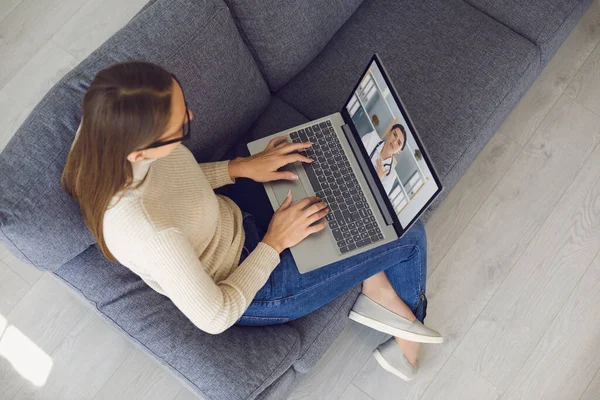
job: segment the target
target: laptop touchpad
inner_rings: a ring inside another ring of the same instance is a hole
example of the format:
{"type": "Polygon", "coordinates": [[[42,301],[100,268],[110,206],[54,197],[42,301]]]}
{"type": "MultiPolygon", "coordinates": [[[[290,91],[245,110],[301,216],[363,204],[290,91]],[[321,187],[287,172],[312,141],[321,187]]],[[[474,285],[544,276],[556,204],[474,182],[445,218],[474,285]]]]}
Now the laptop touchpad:
{"type": "MultiPolygon", "coordinates": [[[[270,182],[271,185],[279,205],[281,205],[285,199],[289,189],[291,190],[292,198],[293,203],[294,203],[308,196],[300,180],[291,181],[285,180],[279,180],[270,182]]],[[[293,163],[279,169],[281,171],[289,171],[297,175],[298,175],[296,168],[293,163]]]]}

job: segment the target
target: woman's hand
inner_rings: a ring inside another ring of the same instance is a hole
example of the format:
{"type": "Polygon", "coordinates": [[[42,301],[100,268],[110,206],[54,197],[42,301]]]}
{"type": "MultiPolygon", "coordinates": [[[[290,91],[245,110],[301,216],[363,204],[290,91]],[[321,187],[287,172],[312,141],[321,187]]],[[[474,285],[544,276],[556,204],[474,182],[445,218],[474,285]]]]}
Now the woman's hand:
{"type": "Polygon", "coordinates": [[[303,155],[295,152],[311,147],[312,143],[288,143],[285,136],[280,136],[271,140],[265,150],[252,156],[244,158],[239,157],[229,162],[229,173],[231,178],[246,177],[258,182],[268,182],[278,180],[294,180],[298,179],[297,175],[288,171],[278,171],[278,169],[286,165],[297,161],[311,163],[313,160],[303,155]]]}
{"type": "Polygon", "coordinates": [[[385,175],[386,172],[385,172],[382,161],[381,157],[378,157],[376,161],[376,171],[380,179],[382,179],[385,175]]]}
{"type": "Polygon", "coordinates": [[[312,226],[310,225],[323,218],[329,213],[329,209],[326,204],[317,197],[308,197],[293,205],[291,192],[289,192],[279,209],[274,214],[269,225],[268,230],[262,241],[270,246],[280,253],[285,249],[293,246],[300,242],[311,234],[323,230],[326,226],[327,222],[324,220],[312,226]]]}

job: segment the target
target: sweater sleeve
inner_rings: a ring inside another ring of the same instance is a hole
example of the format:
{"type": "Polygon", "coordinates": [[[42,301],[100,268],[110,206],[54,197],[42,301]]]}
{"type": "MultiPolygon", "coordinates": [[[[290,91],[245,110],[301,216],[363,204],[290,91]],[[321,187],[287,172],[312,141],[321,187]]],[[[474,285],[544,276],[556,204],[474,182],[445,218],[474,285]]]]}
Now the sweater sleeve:
{"type": "Polygon", "coordinates": [[[213,190],[226,185],[235,183],[235,180],[230,177],[228,168],[229,160],[216,162],[208,163],[199,163],[199,165],[203,171],[207,178],[213,190]]]}
{"type": "Polygon", "coordinates": [[[280,261],[279,254],[267,244],[260,242],[252,253],[225,279],[217,283],[209,276],[186,237],[178,231],[172,229],[160,233],[146,244],[142,255],[153,278],[161,287],[163,291],[193,324],[203,331],[212,334],[221,333],[234,324],[244,313],[260,288],[267,282],[268,278],[280,261]]]}

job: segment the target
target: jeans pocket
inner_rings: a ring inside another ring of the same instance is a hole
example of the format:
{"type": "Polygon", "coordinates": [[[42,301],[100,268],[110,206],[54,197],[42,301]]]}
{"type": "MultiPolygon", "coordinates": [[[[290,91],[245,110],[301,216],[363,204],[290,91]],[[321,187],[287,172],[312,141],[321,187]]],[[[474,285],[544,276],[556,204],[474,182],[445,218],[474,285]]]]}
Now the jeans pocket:
{"type": "Polygon", "coordinates": [[[266,326],[271,325],[282,324],[287,322],[291,319],[287,317],[271,317],[253,316],[249,316],[243,315],[236,323],[237,325],[252,326],[266,326]]]}

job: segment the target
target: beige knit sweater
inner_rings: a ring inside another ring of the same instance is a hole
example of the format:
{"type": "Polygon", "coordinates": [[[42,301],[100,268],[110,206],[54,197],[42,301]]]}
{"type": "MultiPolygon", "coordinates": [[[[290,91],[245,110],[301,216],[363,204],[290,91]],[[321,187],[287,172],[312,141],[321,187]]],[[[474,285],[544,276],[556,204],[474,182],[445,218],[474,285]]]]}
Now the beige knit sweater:
{"type": "Polygon", "coordinates": [[[267,244],[260,242],[254,251],[238,266],[245,237],[240,209],[231,199],[214,193],[213,189],[234,182],[228,174],[228,161],[198,164],[189,150],[181,144],[166,157],[133,163],[134,183],[143,182],[139,188],[126,190],[113,198],[104,218],[104,233],[107,246],[117,260],[138,275],[156,291],[167,296],[197,327],[211,334],[221,333],[238,320],[279,262],[279,254],[267,244]]]}

